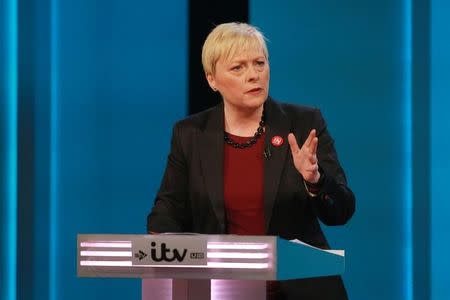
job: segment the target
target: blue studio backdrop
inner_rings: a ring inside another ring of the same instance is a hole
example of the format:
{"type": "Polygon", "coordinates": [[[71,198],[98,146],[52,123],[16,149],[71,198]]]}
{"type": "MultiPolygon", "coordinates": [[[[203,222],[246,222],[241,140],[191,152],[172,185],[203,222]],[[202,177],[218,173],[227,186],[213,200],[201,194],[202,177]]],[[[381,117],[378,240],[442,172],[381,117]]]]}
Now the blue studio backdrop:
{"type": "Polygon", "coordinates": [[[139,280],[81,279],[76,276],[76,234],[81,233],[146,233],[146,217],[161,179],[168,151],[172,124],[187,114],[187,28],[186,1],[167,1],[159,3],[144,1],[20,1],[8,0],[0,18],[8,27],[2,27],[2,41],[10,58],[2,56],[2,98],[2,128],[2,145],[9,145],[4,155],[2,150],[2,177],[2,207],[2,253],[2,274],[0,299],[77,299],[81,296],[88,299],[125,299],[139,299],[141,293],[139,280]],[[19,160],[14,161],[14,138],[25,153],[18,153],[30,166],[19,160]],[[31,180],[13,182],[14,172],[28,176],[31,180]],[[13,255],[16,250],[13,244],[16,239],[18,244],[17,251],[27,248],[17,259],[17,268],[13,255]],[[23,218],[23,226],[33,231],[28,232],[15,225],[18,218],[23,218]],[[19,125],[13,129],[15,110],[18,110],[19,125]],[[23,195],[13,195],[14,186],[25,191],[23,195]],[[24,210],[29,211],[30,217],[18,215],[24,210]],[[20,210],[18,197],[26,208],[20,210]],[[10,60],[18,55],[15,64],[10,60]]]}
{"type": "MultiPolygon", "coordinates": [[[[183,0],[156,2],[134,0],[124,1],[0,0],[0,193],[0,299],[77,299],[82,295],[84,299],[140,299],[140,280],[76,278],[76,234],[81,233],[144,233],[147,215],[160,182],[168,151],[172,124],[187,114],[188,32],[188,2],[183,0]]],[[[323,226],[333,247],[346,249],[346,272],[343,276],[351,299],[448,299],[446,272],[450,266],[445,250],[450,246],[449,203],[445,193],[446,175],[450,169],[450,125],[448,118],[450,91],[450,3],[445,0],[284,1],[252,0],[250,4],[250,22],[261,28],[268,38],[271,68],[271,95],[278,100],[315,106],[322,110],[334,138],[341,162],[357,198],[356,215],[346,226],[334,228],[323,226]]]]}

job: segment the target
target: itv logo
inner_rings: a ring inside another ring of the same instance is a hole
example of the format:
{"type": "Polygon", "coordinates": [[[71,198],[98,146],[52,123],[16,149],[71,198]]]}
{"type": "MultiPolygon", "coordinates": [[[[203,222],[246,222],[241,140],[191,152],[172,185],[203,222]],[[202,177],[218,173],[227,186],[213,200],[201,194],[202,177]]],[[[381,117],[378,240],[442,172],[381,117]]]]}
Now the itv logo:
{"type": "Polygon", "coordinates": [[[177,260],[178,262],[182,262],[184,259],[186,255],[187,251],[187,249],[182,249],[181,252],[177,249],[175,249],[171,250],[171,249],[167,247],[166,243],[163,242],[159,247],[156,242],[152,241],[151,244],[150,256],[153,261],[159,262],[163,261],[170,262],[177,260]]]}
{"type": "Polygon", "coordinates": [[[133,255],[132,260],[132,265],[180,265],[207,265],[207,244],[206,237],[202,236],[182,235],[171,235],[149,236],[138,238],[132,241],[132,251],[133,255]]]}

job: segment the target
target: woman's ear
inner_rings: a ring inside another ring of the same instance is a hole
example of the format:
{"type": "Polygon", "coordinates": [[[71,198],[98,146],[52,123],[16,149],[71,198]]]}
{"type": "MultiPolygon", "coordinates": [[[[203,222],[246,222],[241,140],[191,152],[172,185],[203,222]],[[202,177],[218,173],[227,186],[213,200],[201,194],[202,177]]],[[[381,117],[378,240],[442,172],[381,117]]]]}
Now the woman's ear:
{"type": "Polygon", "coordinates": [[[207,80],[209,85],[213,91],[217,91],[215,80],[213,75],[209,73],[206,74],[206,78],[207,80]]]}

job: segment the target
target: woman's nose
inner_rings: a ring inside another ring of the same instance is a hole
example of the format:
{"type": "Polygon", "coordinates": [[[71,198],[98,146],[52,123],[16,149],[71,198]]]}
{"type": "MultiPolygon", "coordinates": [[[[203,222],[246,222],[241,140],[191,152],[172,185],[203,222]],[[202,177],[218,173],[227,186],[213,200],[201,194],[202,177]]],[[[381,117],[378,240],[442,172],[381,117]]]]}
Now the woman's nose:
{"type": "Polygon", "coordinates": [[[253,81],[258,80],[260,75],[259,72],[256,67],[252,66],[248,68],[247,75],[247,80],[249,81],[253,81]]]}

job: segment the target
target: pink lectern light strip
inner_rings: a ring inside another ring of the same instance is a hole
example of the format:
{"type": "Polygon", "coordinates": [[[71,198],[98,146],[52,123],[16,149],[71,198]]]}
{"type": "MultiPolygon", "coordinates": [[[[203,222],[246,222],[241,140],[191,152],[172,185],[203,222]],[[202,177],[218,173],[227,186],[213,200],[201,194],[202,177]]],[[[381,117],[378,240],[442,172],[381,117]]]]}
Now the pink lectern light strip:
{"type": "MultiPolygon", "coordinates": [[[[208,262],[207,266],[185,265],[151,265],[139,266],[142,267],[157,267],[174,268],[178,268],[182,267],[187,268],[222,268],[245,269],[269,269],[269,263],[236,263],[214,262],[208,262]]],[[[111,267],[115,266],[119,267],[132,266],[132,261],[80,261],[80,266],[98,266],[111,267]]]]}
{"type": "Polygon", "coordinates": [[[83,266],[132,266],[132,261],[80,261],[80,265],[83,266]]]}
{"type": "Polygon", "coordinates": [[[81,242],[80,245],[80,247],[88,247],[107,248],[132,248],[132,243],[130,242],[81,242]]]}
{"type": "Polygon", "coordinates": [[[226,268],[233,269],[269,269],[269,263],[240,263],[220,262],[207,262],[207,266],[203,265],[133,265],[146,268],[195,268],[200,269],[217,268],[228,269],[226,268]]]}
{"type": "Polygon", "coordinates": [[[247,250],[259,250],[266,249],[268,248],[268,244],[242,244],[236,243],[232,244],[224,243],[216,243],[208,242],[207,247],[209,249],[228,249],[247,250]]]}
{"type": "Polygon", "coordinates": [[[91,256],[110,257],[132,257],[132,252],[130,251],[80,251],[80,256],[91,256]]]}
{"type": "Polygon", "coordinates": [[[224,268],[243,269],[268,269],[270,264],[266,263],[232,263],[212,262],[208,262],[208,268],[224,268]]]}
{"type": "Polygon", "coordinates": [[[252,253],[232,252],[208,252],[207,255],[208,258],[233,258],[240,259],[238,258],[249,259],[260,259],[267,258],[270,256],[266,253],[252,253]]]}

